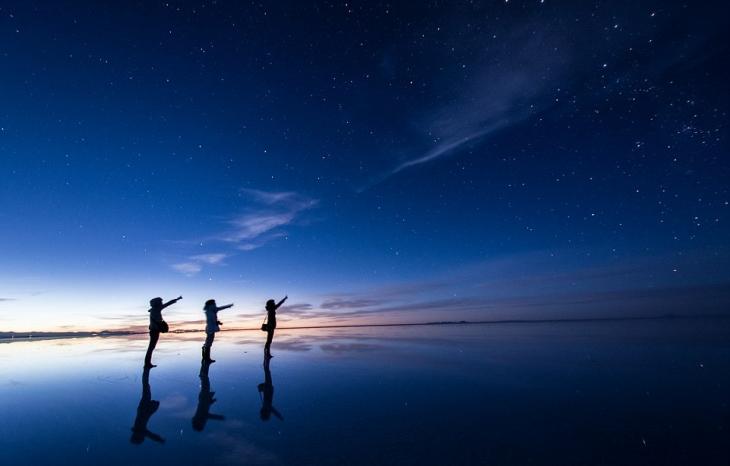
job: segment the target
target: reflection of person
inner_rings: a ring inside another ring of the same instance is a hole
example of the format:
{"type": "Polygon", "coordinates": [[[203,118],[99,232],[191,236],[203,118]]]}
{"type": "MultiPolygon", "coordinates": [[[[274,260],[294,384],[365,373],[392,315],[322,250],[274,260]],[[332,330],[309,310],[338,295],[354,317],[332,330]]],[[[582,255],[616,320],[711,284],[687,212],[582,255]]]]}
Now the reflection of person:
{"type": "Polygon", "coordinates": [[[264,354],[266,358],[270,358],[274,357],[271,354],[270,349],[273,338],[276,325],[276,312],[279,307],[289,298],[286,295],[282,300],[277,303],[272,299],[268,300],[266,304],[267,318],[267,337],[265,345],[265,350],[264,354]]]}
{"type": "Polygon", "coordinates": [[[221,415],[213,414],[209,412],[211,405],[217,401],[214,396],[215,392],[210,391],[210,381],[208,375],[210,363],[206,361],[202,361],[199,375],[201,382],[201,387],[198,399],[198,405],[192,421],[192,426],[195,431],[203,431],[208,419],[223,420],[226,418],[221,415]]]}
{"type": "Polygon", "coordinates": [[[264,367],[265,379],[264,383],[261,383],[257,386],[262,400],[262,406],[260,410],[260,418],[264,421],[268,421],[270,418],[272,413],[281,420],[283,420],[282,415],[273,406],[274,388],[269,365],[270,361],[269,358],[264,358],[264,367]]]}
{"type": "Polygon", "coordinates": [[[182,295],[163,304],[162,298],[157,297],[150,300],[150,308],[148,311],[150,314],[150,320],[149,331],[150,339],[145,359],[144,367],[148,368],[157,367],[151,363],[152,354],[159,339],[160,333],[166,333],[168,330],[168,326],[162,317],[162,310],[182,299],[182,295]]]}
{"type": "Polygon", "coordinates": [[[151,389],[149,382],[149,374],[150,368],[145,368],[143,372],[142,383],[143,387],[142,396],[138,405],[137,412],[132,431],[130,442],[134,444],[141,444],[147,438],[160,443],[164,443],[165,439],[159,435],[152,432],[147,429],[147,425],[151,417],[159,408],[160,402],[156,400],[152,400],[151,389]]]}
{"type": "Polygon", "coordinates": [[[229,308],[233,306],[233,304],[226,305],[218,307],[214,299],[209,299],[205,304],[204,309],[206,316],[206,339],[203,347],[202,348],[202,361],[210,363],[216,362],[210,358],[210,352],[216,332],[220,331],[221,322],[217,320],[217,312],[229,308]]]}

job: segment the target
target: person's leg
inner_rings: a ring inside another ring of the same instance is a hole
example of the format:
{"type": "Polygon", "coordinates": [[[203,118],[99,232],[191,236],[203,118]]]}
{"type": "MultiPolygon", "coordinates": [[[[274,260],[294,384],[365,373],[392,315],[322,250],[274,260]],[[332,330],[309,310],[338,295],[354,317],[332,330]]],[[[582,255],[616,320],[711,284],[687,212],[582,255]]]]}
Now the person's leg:
{"type": "Polygon", "coordinates": [[[145,367],[153,367],[151,362],[152,354],[154,350],[159,339],[160,332],[151,330],[149,334],[150,335],[150,339],[147,351],[145,358],[145,367]]]}
{"type": "Polygon", "coordinates": [[[206,333],[206,338],[202,347],[202,360],[206,360],[207,358],[207,350],[208,352],[210,342],[209,341],[209,333],[206,333]]]}
{"type": "Polygon", "coordinates": [[[270,349],[274,334],[274,328],[270,328],[267,333],[267,337],[265,345],[265,355],[269,357],[272,357],[270,353],[270,349]]]}
{"type": "Polygon", "coordinates": [[[214,340],[215,332],[211,332],[207,334],[205,342],[203,349],[203,359],[209,362],[213,362],[215,361],[211,359],[210,354],[211,348],[214,340]]]}

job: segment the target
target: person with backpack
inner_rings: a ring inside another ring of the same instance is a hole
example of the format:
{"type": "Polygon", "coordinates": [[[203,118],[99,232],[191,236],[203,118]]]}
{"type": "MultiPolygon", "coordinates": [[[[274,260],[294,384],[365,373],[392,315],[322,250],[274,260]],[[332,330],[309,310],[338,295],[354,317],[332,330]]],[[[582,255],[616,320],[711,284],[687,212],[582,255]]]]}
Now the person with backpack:
{"type": "Polygon", "coordinates": [[[150,308],[148,311],[150,315],[149,333],[150,339],[144,362],[144,368],[152,368],[157,366],[152,364],[151,360],[153,352],[159,339],[160,333],[166,333],[169,331],[169,327],[162,317],[162,310],[182,299],[182,295],[163,304],[162,298],[157,297],[150,300],[150,308]]]}
{"type": "Polygon", "coordinates": [[[282,300],[277,303],[272,299],[268,300],[265,307],[267,312],[266,323],[262,325],[262,330],[267,331],[267,337],[264,350],[264,354],[265,358],[269,359],[273,357],[271,354],[270,349],[276,327],[276,310],[289,298],[286,295],[282,300]]]}

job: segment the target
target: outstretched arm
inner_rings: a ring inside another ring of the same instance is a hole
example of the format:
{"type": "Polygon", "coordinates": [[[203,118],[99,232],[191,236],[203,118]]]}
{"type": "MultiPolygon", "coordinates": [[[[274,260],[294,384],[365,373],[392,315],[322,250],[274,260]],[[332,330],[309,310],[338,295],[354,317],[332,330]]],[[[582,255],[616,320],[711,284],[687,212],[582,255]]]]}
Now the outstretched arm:
{"type": "Polygon", "coordinates": [[[288,296],[285,296],[283,299],[276,304],[276,309],[278,309],[288,298],[288,296]]]}
{"type": "Polygon", "coordinates": [[[217,308],[218,311],[230,308],[235,304],[232,303],[230,304],[218,307],[217,308]]]}
{"type": "Polygon", "coordinates": [[[166,303],[165,302],[162,306],[163,309],[173,304],[182,299],[182,296],[178,296],[180,297],[171,300],[166,303]]]}

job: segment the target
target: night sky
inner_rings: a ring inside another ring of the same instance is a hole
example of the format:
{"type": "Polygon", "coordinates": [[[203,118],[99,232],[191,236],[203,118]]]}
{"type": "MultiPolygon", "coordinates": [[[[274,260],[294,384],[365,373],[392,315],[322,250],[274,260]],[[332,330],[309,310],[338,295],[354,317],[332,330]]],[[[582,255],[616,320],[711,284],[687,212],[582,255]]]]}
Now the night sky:
{"type": "Polygon", "coordinates": [[[171,325],[197,325],[205,298],[237,305],[220,318],[232,324],[257,323],[266,299],[291,296],[280,318],[291,323],[395,322],[717,313],[730,309],[730,160],[728,150],[730,9],[724,1],[479,1],[475,2],[65,2],[3,1],[0,18],[0,330],[40,330],[145,327],[150,297],[186,297],[165,313],[171,325]]]}

